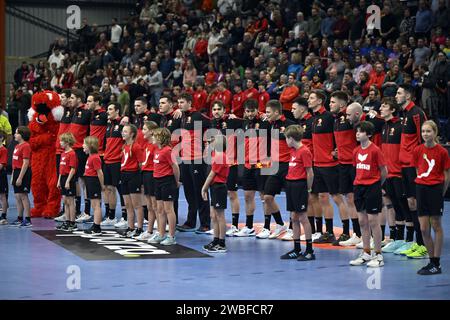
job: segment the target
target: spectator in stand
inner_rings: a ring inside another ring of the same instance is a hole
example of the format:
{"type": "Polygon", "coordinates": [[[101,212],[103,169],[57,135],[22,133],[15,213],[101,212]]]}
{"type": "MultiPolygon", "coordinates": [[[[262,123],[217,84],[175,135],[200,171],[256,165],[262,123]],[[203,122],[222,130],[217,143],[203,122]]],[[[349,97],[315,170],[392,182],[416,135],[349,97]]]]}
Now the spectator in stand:
{"type": "Polygon", "coordinates": [[[372,110],[379,112],[379,109],[381,105],[380,96],[379,97],[379,92],[376,88],[372,88],[369,90],[369,94],[365,101],[363,105],[363,110],[364,112],[368,112],[372,110]]]}
{"type": "Polygon", "coordinates": [[[192,60],[188,60],[186,68],[184,71],[183,76],[183,86],[186,86],[186,83],[188,82],[192,83],[191,84],[196,82],[197,78],[197,70],[194,65],[192,60]]]}
{"type": "Polygon", "coordinates": [[[424,46],[425,43],[423,38],[419,38],[417,42],[417,48],[415,48],[413,52],[413,56],[414,60],[412,68],[415,69],[421,65],[423,64],[427,64],[431,51],[428,47],[424,46]]]}
{"type": "Polygon", "coordinates": [[[386,75],[384,71],[384,68],[382,63],[378,61],[375,65],[375,69],[370,73],[369,86],[374,86],[379,90],[381,90],[383,83],[384,85],[386,75]]]}
{"type": "Polygon", "coordinates": [[[429,8],[426,0],[419,0],[419,8],[416,14],[415,35],[416,37],[420,38],[422,37],[429,38],[431,29],[433,25],[433,15],[430,9],[429,8]]]}
{"type": "Polygon", "coordinates": [[[280,101],[282,105],[282,109],[283,113],[286,117],[290,119],[294,119],[291,110],[293,101],[299,96],[300,92],[299,88],[296,84],[296,74],[292,73],[290,73],[288,77],[288,82],[286,86],[284,88],[280,96],[279,101],[280,101]]]}
{"type": "Polygon", "coordinates": [[[59,47],[55,47],[52,54],[49,58],[48,61],[49,65],[52,65],[52,63],[56,63],[56,67],[58,68],[62,66],[63,66],[63,61],[65,58],[61,51],[60,51],[59,47]]]}

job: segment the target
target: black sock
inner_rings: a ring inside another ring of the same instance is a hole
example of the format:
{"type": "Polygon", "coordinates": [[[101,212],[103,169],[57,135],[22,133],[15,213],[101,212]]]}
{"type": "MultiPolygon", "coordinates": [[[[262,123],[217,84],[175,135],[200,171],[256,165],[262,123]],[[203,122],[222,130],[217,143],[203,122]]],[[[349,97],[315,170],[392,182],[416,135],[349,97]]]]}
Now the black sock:
{"type": "Polygon", "coordinates": [[[6,213],[2,213],[1,217],[2,219],[6,219],[6,213]]]}
{"type": "Polygon", "coordinates": [[[316,228],[316,232],[322,233],[323,227],[323,221],[322,217],[315,217],[316,228]]]}
{"type": "Polygon", "coordinates": [[[144,204],[143,209],[144,219],[147,220],[148,220],[148,207],[145,205],[144,204]]]}
{"type": "Polygon", "coordinates": [[[127,221],[127,214],[126,207],[124,206],[122,206],[122,218],[127,221]]]}
{"type": "Polygon", "coordinates": [[[29,217],[25,217],[25,219],[27,222],[31,222],[31,218],[29,217]]]}
{"type": "Polygon", "coordinates": [[[110,207],[108,214],[110,220],[113,220],[115,217],[115,209],[111,209],[110,207]]]}
{"type": "Polygon", "coordinates": [[[270,230],[271,215],[265,215],[264,218],[265,219],[264,228],[270,230]]]}
{"type": "Polygon", "coordinates": [[[396,240],[404,240],[405,238],[405,225],[403,224],[401,225],[397,224],[396,227],[397,230],[396,235],[396,240]]]}
{"type": "Polygon", "coordinates": [[[413,210],[415,211],[411,211],[411,214],[413,222],[416,237],[416,241],[418,245],[423,246],[424,244],[422,235],[420,227],[420,223],[418,217],[417,210],[413,210]]]}
{"type": "Polygon", "coordinates": [[[76,196],[75,199],[76,214],[77,216],[80,215],[81,211],[81,196],[76,196]]]}
{"type": "Polygon", "coordinates": [[[361,233],[360,226],[358,218],[354,219],[350,219],[352,220],[353,231],[360,239],[361,237],[361,233]]]}
{"type": "Polygon", "coordinates": [[[272,213],[273,218],[274,216],[275,222],[279,225],[284,225],[284,223],[282,219],[280,211],[279,211],[272,213]]]}
{"type": "MultiPolygon", "coordinates": [[[[246,218],[246,224],[247,228],[252,229],[253,227],[253,221],[254,215],[247,215],[246,218]]],[[[269,222],[269,226],[270,228],[270,224],[269,222]]]]}
{"type": "Polygon", "coordinates": [[[346,220],[342,220],[343,228],[343,234],[348,235],[349,235],[349,229],[350,223],[349,219],[344,219],[346,220]]]}
{"type": "Polygon", "coordinates": [[[294,251],[299,252],[297,253],[301,252],[301,246],[300,239],[295,239],[294,242],[294,251]]]}
{"type": "Polygon", "coordinates": [[[313,239],[307,239],[306,242],[306,250],[305,252],[309,253],[313,253],[312,240],[313,239]]]}
{"type": "Polygon", "coordinates": [[[326,232],[332,234],[333,234],[333,219],[326,219],[328,218],[325,219],[326,225],[326,232]]]}
{"type": "Polygon", "coordinates": [[[105,219],[108,218],[109,218],[110,210],[109,203],[105,203],[105,219]]]}
{"type": "Polygon", "coordinates": [[[316,233],[316,228],[315,223],[314,219],[315,221],[314,217],[308,217],[309,222],[311,226],[311,232],[312,234],[316,233]]]}
{"type": "Polygon", "coordinates": [[[225,247],[225,239],[219,239],[219,245],[222,245],[220,246],[225,247]]]}
{"type": "Polygon", "coordinates": [[[84,210],[85,214],[90,215],[91,207],[91,203],[90,199],[85,199],[85,201],[84,210]]]}
{"type": "Polygon", "coordinates": [[[397,234],[396,226],[390,226],[389,229],[390,229],[390,233],[389,236],[391,240],[397,240],[397,237],[396,232],[397,234]]]}
{"type": "Polygon", "coordinates": [[[440,257],[433,257],[435,258],[430,258],[430,262],[434,264],[436,266],[440,266],[440,257]]]}
{"type": "Polygon", "coordinates": [[[406,236],[406,242],[410,242],[413,241],[414,237],[414,227],[412,226],[406,226],[407,231],[406,236]]]}
{"type": "Polygon", "coordinates": [[[381,234],[382,234],[381,238],[382,242],[385,238],[385,225],[381,225],[381,234]]]}
{"type": "Polygon", "coordinates": [[[239,218],[239,213],[232,213],[232,225],[233,225],[237,228],[238,228],[239,218]]]}

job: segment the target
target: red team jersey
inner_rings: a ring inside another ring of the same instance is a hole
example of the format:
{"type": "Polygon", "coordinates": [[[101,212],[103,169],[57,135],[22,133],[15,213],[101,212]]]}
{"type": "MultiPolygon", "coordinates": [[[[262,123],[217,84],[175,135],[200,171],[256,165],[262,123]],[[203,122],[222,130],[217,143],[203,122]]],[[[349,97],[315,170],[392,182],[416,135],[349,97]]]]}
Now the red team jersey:
{"type": "Polygon", "coordinates": [[[122,172],[134,172],[139,171],[140,167],[139,168],[139,163],[142,163],[144,160],[144,156],[143,151],[141,146],[135,142],[130,145],[125,144],[123,148],[122,154],[121,169],[122,172]]]}
{"type": "Polygon", "coordinates": [[[154,178],[161,178],[166,176],[170,176],[174,175],[172,165],[174,163],[174,159],[172,159],[172,149],[170,146],[166,146],[160,149],[156,146],[153,160],[154,164],[154,178]]]}
{"type": "Polygon", "coordinates": [[[3,167],[2,170],[6,168],[8,160],[8,153],[6,148],[2,145],[0,147],[0,163],[3,167]]]}
{"type": "Polygon", "coordinates": [[[371,185],[381,180],[381,174],[380,167],[386,165],[385,161],[380,149],[373,143],[371,143],[368,148],[364,149],[359,145],[353,152],[353,164],[356,168],[356,176],[354,181],[354,185],[371,185]]]}
{"type": "Polygon", "coordinates": [[[307,178],[306,168],[312,168],[312,155],[307,146],[301,145],[303,146],[298,149],[291,148],[291,158],[289,162],[289,166],[288,173],[286,177],[287,180],[302,180],[307,178]]]}
{"type": "Polygon", "coordinates": [[[76,154],[74,150],[67,151],[69,152],[64,151],[61,155],[60,164],[60,175],[69,175],[71,168],[74,168],[76,171],[77,165],[78,167],[78,162],[76,154]]]}
{"type": "Polygon", "coordinates": [[[23,160],[26,159],[30,159],[31,155],[31,148],[28,142],[23,142],[23,143],[16,145],[16,146],[13,153],[12,162],[12,168],[15,169],[21,169],[23,164],[23,160]]]}
{"type": "Polygon", "coordinates": [[[430,149],[423,144],[416,147],[413,152],[413,160],[412,164],[417,170],[417,177],[415,180],[416,183],[422,185],[434,185],[443,183],[445,179],[444,171],[450,168],[450,161],[448,153],[445,148],[438,144],[430,149]]]}
{"type": "Polygon", "coordinates": [[[155,151],[155,150],[157,147],[156,145],[148,142],[147,143],[145,146],[144,153],[144,161],[142,162],[141,169],[143,171],[153,171],[154,169],[154,164],[153,159],[155,151]]]}
{"type": "Polygon", "coordinates": [[[218,153],[214,153],[213,156],[212,160],[211,169],[215,174],[215,175],[211,183],[211,184],[222,183],[226,183],[229,173],[229,167],[227,164],[226,154],[222,152],[218,153]]]}
{"type": "Polygon", "coordinates": [[[99,154],[90,154],[86,162],[85,168],[85,172],[84,176],[89,177],[96,177],[97,175],[97,170],[102,169],[102,163],[99,154]]]}

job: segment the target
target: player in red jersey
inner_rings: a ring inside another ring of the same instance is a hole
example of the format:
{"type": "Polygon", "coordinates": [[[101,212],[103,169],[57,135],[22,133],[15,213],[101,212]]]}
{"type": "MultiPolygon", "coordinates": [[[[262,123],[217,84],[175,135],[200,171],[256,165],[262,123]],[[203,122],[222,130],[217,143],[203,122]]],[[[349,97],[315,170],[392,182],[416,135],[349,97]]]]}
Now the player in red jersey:
{"type": "MultiPolygon", "coordinates": [[[[417,206],[423,239],[431,262],[417,272],[421,275],[441,274],[440,258],[443,244],[443,232],[441,219],[443,214],[444,196],[447,190],[450,180],[450,160],[448,152],[445,148],[438,144],[438,130],[435,121],[425,121],[421,128],[421,133],[424,143],[414,148],[412,162],[417,171],[416,184],[417,206]],[[435,237],[434,242],[431,234],[431,227],[435,233],[435,237]]],[[[421,256],[419,252],[420,248],[407,257],[412,257],[421,256]]]]}

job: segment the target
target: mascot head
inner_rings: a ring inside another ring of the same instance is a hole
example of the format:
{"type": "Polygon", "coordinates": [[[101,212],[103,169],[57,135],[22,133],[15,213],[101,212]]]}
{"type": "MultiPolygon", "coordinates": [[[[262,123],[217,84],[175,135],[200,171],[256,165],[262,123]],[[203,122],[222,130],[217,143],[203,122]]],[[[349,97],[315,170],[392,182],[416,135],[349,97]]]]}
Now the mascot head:
{"type": "Polygon", "coordinates": [[[60,121],[64,113],[64,109],[61,105],[60,97],[57,92],[47,90],[40,92],[36,93],[32,96],[32,100],[31,107],[28,112],[28,117],[31,123],[34,117],[37,123],[41,124],[45,124],[47,121],[52,120],[60,121]]]}

